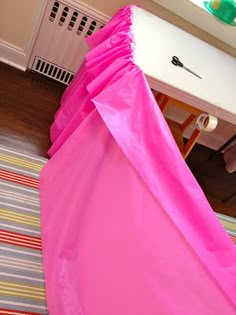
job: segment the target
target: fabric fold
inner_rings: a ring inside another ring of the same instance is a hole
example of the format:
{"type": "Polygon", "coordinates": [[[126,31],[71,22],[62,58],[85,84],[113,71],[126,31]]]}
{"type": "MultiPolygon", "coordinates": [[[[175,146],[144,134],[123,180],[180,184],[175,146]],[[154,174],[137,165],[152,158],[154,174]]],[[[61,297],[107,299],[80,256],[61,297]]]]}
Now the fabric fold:
{"type": "Polygon", "coordinates": [[[125,7],[118,12],[107,25],[93,36],[88,37],[86,41],[91,49],[86,55],[85,61],[66,90],[62,98],[60,107],[55,116],[54,124],[52,124],[50,134],[53,145],[48,152],[49,156],[52,156],[70,135],[74,130],[87,115],[91,110],[90,94],[87,91],[87,86],[99,75],[103,76],[100,81],[100,89],[95,90],[97,94],[102,90],[113,75],[118,74],[119,70],[123,70],[131,62],[133,57],[130,27],[132,22],[131,19],[131,9],[133,6],[125,7]],[[61,132],[65,129],[64,136],[61,132]]]}
{"type": "Polygon", "coordinates": [[[41,181],[42,232],[47,291],[52,315],[70,315],[79,309],[78,314],[114,315],[123,314],[169,314],[236,314],[236,249],[216,217],[198,184],[182,158],[165,120],[157,105],[142,71],[133,61],[133,50],[135,46],[132,34],[132,5],[120,10],[104,28],[87,39],[90,50],[87,54],[84,63],[65,92],[51,129],[52,146],[49,151],[51,159],[42,172],[41,181]],[[181,295],[187,295],[188,302],[181,302],[181,295]],[[54,230],[57,226],[62,232],[59,237],[54,230]],[[176,264],[170,264],[174,258],[176,264]]]}

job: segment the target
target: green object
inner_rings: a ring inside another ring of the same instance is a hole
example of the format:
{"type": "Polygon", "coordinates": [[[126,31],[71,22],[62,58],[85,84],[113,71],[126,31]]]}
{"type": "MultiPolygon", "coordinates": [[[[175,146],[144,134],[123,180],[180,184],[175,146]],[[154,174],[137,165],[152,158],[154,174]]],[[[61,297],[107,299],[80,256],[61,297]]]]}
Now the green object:
{"type": "Polygon", "coordinates": [[[210,1],[204,1],[204,5],[209,12],[222,21],[232,26],[236,26],[236,1],[234,0],[212,0],[210,1]]]}

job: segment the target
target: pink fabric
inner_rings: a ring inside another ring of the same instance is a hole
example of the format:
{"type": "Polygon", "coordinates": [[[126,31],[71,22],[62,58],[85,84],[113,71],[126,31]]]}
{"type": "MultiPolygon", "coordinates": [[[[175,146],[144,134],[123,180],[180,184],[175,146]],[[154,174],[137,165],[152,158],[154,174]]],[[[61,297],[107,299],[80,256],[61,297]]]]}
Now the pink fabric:
{"type": "Polygon", "coordinates": [[[199,186],[183,160],[165,121],[152,95],[143,73],[132,61],[132,38],[130,30],[132,11],[132,5],[119,11],[108,25],[88,39],[90,50],[82,67],[65,93],[51,129],[52,146],[49,153],[52,157],[43,170],[40,183],[42,222],[42,236],[47,295],[50,315],[65,315],[78,314],[85,315],[192,314],[232,315],[236,313],[236,249],[215,216],[199,186]]]}

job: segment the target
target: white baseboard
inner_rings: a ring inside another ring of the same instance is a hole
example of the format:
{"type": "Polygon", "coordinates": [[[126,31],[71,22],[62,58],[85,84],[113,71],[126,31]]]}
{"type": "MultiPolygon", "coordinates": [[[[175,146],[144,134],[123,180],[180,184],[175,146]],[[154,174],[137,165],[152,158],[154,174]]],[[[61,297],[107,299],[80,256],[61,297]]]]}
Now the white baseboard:
{"type": "Polygon", "coordinates": [[[28,58],[23,49],[20,48],[2,40],[0,40],[0,61],[1,61],[14,67],[21,70],[25,71],[27,66],[28,60],[28,58]]]}

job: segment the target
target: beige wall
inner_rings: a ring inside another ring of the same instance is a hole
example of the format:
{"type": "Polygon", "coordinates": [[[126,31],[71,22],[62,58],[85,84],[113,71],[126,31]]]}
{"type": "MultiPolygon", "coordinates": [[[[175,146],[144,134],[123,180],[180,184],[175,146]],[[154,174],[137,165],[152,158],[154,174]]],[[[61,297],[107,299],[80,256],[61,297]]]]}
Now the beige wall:
{"type": "Polygon", "coordinates": [[[108,15],[112,15],[119,9],[123,6],[134,3],[139,5],[143,8],[150,12],[175,25],[183,29],[197,37],[231,55],[236,57],[236,50],[232,47],[228,45],[197,27],[193,25],[189,22],[185,20],[164,8],[159,5],[151,0],[83,0],[81,1],[104,13],[108,15]]]}
{"type": "MultiPolygon", "coordinates": [[[[42,0],[0,0],[0,40],[3,40],[11,44],[24,49],[26,45],[28,37],[30,33],[35,14],[42,0]]],[[[83,0],[81,1],[104,13],[111,16],[119,9],[123,6],[133,3],[139,4],[140,6],[158,16],[172,23],[194,35],[233,56],[236,57],[236,53],[235,49],[210,35],[164,8],[160,6],[151,0],[83,0]]],[[[80,0],[73,0],[76,1],[80,0]]]]}
{"type": "Polygon", "coordinates": [[[0,0],[0,40],[3,40],[11,44],[20,48],[24,49],[26,45],[28,37],[31,31],[34,17],[39,4],[41,0],[0,0]]]}
{"type": "MultiPolygon", "coordinates": [[[[139,5],[143,8],[153,13],[158,14],[159,9],[160,11],[160,6],[154,2],[150,0],[83,0],[81,1],[108,15],[112,15],[119,9],[123,6],[131,4],[137,4],[139,5]]],[[[161,7],[161,11],[166,11],[165,9],[161,7]]],[[[79,2],[79,0],[76,1],[79,2]]]]}

